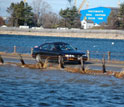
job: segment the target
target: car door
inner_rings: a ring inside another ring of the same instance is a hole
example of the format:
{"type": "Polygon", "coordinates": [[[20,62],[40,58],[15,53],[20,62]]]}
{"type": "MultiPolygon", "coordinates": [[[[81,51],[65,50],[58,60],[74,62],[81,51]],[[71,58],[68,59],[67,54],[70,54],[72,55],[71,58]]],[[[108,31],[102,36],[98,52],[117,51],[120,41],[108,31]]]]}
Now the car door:
{"type": "Polygon", "coordinates": [[[55,58],[55,60],[58,55],[58,52],[55,50],[53,49],[55,48],[54,45],[55,44],[49,43],[45,44],[40,47],[40,54],[42,58],[49,58],[47,57],[51,58],[55,58]]]}
{"type": "Polygon", "coordinates": [[[40,54],[42,58],[47,58],[49,55],[49,50],[48,52],[49,48],[49,44],[47,43],[42,45],[41,45],[39,49],[40,49],[40,54]]]}
{"type": "Polygon", "coordinates": [[[59,51],[57,50],[56,49],[54,44],[52,43],[50,44],[49,45],[49,50],[48,48],[49,54],[49,55],[51,58],[52,59],[58,59],[59,51]]]}

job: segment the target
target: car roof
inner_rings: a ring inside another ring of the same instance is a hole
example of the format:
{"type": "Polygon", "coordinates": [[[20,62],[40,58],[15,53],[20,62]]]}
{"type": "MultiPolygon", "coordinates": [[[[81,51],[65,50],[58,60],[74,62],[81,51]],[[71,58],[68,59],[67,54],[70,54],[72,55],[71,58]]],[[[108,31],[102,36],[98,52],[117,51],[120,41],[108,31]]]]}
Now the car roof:
{"type": "Polygon", "coordinates": [[[49,44],[60,45],[65,45],[69,43],[61,42],[52,42],[50,43],[46,43],[44,44],[49,44]]]}
{"type": "Polygon", "coordinates": [[[62,44],[66,45],[68,43],[62,42],[53,42],[53,44],[57,45],[61,45],[62,44]]]}

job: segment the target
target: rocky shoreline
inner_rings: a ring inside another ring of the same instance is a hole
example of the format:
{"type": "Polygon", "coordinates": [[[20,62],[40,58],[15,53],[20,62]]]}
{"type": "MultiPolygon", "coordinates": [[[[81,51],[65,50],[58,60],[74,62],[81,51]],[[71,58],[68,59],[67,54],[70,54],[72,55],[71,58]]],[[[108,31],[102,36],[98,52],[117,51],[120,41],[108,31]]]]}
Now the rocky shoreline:
{"type": "Polygon", "coordinates": [[[82,38],[88,38],[103,39],[117,39],[124,40],[124,30],[90,30],[74,29],[61,29],[63,30],[59,29],[28,29],[12,28],[0,28],[0,34],[16,35],[21,35],[36,36],[44,36],[59,37],[67,37],[82,38]]]}

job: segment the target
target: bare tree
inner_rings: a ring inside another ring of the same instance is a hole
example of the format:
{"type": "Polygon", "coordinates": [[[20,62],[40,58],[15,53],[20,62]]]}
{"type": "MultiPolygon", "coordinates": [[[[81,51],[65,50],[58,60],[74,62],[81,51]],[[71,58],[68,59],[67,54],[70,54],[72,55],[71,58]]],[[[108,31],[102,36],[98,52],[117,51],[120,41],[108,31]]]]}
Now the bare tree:
{"type": "Polygon", "coordinates": [[[56,13],[50,12],[49,13],[45,13],[41,18],[42,18],[42,23],[44,28],[57,28],[59,23],[59,17],[56,13]]]}
{"type": "Polygon", "coordinates": [[[42,16],[43,18],[44,14],[48,13],[51,9],[50,5],[46,2],[43,0],[33,0],[33,8],[36,20],[37,26],[41,26],[42,25],[42,21],[41,18],[42,16]]]}
{"type": "Polygon", "coordinates": [[[0,15],[0,25],[1,27],[4,23],[5,24],[3,19],[0,15]]]}

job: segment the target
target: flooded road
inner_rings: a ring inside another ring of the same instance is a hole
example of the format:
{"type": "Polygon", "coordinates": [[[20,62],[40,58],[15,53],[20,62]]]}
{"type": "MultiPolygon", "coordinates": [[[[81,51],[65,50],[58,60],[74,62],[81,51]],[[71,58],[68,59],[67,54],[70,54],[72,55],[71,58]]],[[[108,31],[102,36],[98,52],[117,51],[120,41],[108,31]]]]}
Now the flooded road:
{"type": "Polygon", "coordinates": [[[0,107],[21,107],[19,106],[28,107],[44,107],[48,106],[49,107],[68,107],[66,106],[75,107],[84,107],[82,106],[89,107],[118,107],[116,106],[121,107],[124,105],[124,99],[123,101],[124,93],[124,80],[122,79],[118,79],[114,77],[108,76],[104,76],[86,75],[75,73],[71,73],[61,70],[49,70],[31,69],[18,67],[14,65],[6,65],[2,66],[1,64],[0,69],[0,107]]]}
{"type": "MultiPolygon", "coordinates": [[[[47,107],[45,106],[52,107],[107,107],[123,107],[124,103],[124,80],[122,79],[118,79],[112,76],[92,75],[85,75],[77,73],[70,73],[63,70],[48,70],[34,69],[24,68],[18,67],[14,65],[0,65],[0,107],[47,107]]],[[[30,48],[36,45],[39,45],[46,42],[55,42],[57,41],[66,42],[73,45],[74,47],[78,47],[79,50],[83,50],[84,51],[88,50],[93,51],[107,52],[107,51],[123,53],[124,51],[124,41],[122,40],[118,40],[96,39],[90,39],[76,38],[44,37],[27,36],[9,35],[0,35],[0,51],[5,52],[13,52],[13,46],[17,46],[17,52],[24,53],[30,53],[30,48]]],[[[124,60],[124,56],[119,56],[119,59],[118,57],[114,57],[115,59],[124,60]]],[[[102,56],[101,56],[97,58],[102,58],[102,56]]],[[[8,61],[7,59],[4,61],[8,61]]],[[[16,62],[16,60],[13,61],[16,62]]],[[[93,57],[92,55],[91,58],[93,57]]]]}

